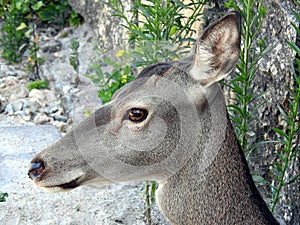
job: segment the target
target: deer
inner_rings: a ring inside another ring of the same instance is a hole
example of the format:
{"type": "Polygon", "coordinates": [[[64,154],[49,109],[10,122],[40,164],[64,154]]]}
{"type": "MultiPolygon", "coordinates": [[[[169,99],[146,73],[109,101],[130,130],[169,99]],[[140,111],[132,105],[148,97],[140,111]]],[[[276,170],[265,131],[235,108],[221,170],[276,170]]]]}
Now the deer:
{"type": "Polygon", "coordinates": [[[88,184],[103,184],[146,180],[157,181],[156,197],[159,208],[171,225],[224,224],[238,224],[273,225],[278,223],[269,210],[253,181],[248,165],[229,118],[222,90],[218,82],[233,71],[239,58],[241,41],[240,26],[240,15],[236,12],[231,12],[207,27],[196,41],[190,53],[182,59],[168,62],[161,62],[144,68],[135,79],[117,91],[110,102],[103,105],[96,111],[58,141],[36,155],[31,161],[28,174],[35,184],[49,191],[67,191],[88,184]]]}

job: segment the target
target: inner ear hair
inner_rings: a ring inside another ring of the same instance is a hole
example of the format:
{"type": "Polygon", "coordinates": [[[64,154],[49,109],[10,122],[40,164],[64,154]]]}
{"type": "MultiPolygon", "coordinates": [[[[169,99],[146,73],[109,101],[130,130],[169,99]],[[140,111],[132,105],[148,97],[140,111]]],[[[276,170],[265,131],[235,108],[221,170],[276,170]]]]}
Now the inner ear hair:
{"type": "Polygon", "coordinates": [[[192,66],[190,70],[192,77],[196,80],[200,81],[203,86],[209,86],[214,83],[222,79],[231,72],[237,62],[239,58],[240,46],[240,18],[239,14],[234,12],[227,15],[211,25],[205,29],[203,33],[199,38],[194,49],[194,58],[192,66]]]}

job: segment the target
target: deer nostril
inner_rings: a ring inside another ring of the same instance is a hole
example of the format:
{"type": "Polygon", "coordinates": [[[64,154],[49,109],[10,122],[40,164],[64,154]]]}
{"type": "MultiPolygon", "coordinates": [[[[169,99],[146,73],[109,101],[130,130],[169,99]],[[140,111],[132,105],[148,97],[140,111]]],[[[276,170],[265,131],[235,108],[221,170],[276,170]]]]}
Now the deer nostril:
{"type": "Polygon", "coordinates": [[[45,166],[43,162],[41,161],[37,161],[32,163],[31,162],[28,174],[29,177],[34,180],[40,176],[43,172],[45,168],[45,166]]]}

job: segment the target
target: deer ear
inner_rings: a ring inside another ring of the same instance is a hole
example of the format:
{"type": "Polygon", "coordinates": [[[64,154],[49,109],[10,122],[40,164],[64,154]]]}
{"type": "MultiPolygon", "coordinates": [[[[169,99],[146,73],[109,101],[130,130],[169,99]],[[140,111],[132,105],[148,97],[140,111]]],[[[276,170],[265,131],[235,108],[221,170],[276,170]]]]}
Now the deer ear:
{"type": "Polygon", "coordinates": [[[228,74],[230,73],[235,66],[238,60],[240,51],[240,15],[237,13],[230,13],[216,22],[209,26],[202,34],[194,47],[192,51],[193,57],[193,62],[189,72],[194,79],[201,82],[202,86],[208,87],[212,84],[224,78],[228,74]]]}

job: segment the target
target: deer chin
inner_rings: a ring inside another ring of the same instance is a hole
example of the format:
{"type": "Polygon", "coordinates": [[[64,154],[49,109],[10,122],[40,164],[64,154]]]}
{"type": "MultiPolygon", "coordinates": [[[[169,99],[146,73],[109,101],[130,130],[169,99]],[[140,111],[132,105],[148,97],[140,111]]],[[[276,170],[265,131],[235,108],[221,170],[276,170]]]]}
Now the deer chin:
{"type": "Polygon", "coordinates": [[[88,179],[86,175],[82,172],[75,173],[69,174],[71,173],[65,174],[65,176],[64,177],[60,177],[60,180],[55,177],[57,176],[49,175],[48,170],[34,181],[34,184],[43,189],[49,192],[62,192],[71,190],[83,185],[88,179]]]}
{"type": "Polygon", "coordinates": [[[58,184],[54,184],[54,185],[47,182],[47,183],[41,181],[39,182],[35,182],[36,185],[45,190],[49,192],[64,192],[69,191],[76,188],[80,186],[84,183],[85,179],[83,177],[79,177],[74,179],[73,179],[67,182],[58,184]]]}

